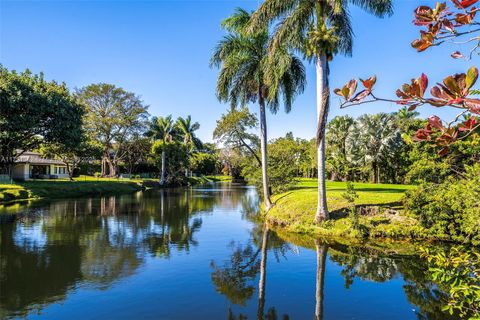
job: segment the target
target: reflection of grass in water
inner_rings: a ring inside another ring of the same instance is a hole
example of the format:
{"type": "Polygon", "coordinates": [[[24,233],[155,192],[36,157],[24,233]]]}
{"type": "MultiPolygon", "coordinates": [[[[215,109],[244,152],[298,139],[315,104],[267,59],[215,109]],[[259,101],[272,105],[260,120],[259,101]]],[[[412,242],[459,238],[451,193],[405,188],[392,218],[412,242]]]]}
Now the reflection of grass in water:
{"type": "Polygon", "coordinates": [[[404,215],[381,213],[387,208],[393,208],[398,209],[405,191],[415,188],[414,186],[402,185],[360,183],[354,183],[355,190],[359,197],[354,203],[359,207],[379,206],[379,212],[361,216],[360,223],[364,228],[362,233],[353,229],[350,219],[344,216],[349,203],[342,196],[346,189],[346,182],[327,182],[327,196],[328,206],[333,219],[324,223],[321,228],[314,223],[314,217],[317,205],[317,179],[301,179],[299,184],[293,190],[274,196],[275,206],[268,214],[267,218],[271,224],[283,227],[286,231],[334,237],[342,237],[359,238],[364,237],[366,232],[372,237],[388,237],[402,239],[412,237],[424,238],[425,234],[415,219],[404,215]]]}

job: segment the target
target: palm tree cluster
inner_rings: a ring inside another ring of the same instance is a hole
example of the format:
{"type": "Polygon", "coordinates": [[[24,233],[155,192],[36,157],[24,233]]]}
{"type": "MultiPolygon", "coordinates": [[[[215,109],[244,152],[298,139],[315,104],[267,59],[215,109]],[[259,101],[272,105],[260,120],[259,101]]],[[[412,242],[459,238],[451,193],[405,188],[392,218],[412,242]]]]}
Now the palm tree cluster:
{"type": "Polygon", "coordinates": [[[327,170],[331,180],[342,181],[370,181],[374,183],[385,182],[396,182],[395,165],[399,154],[405,144],[401,135],[402,131],[398,124],[399,119],[397,114],[378,113],[373,115],[365,114],[356,119],[346,116],[338,116],[328,123],[326,137],[327,152],[326,156],[327,170]]]}
{"type": "MultiPolygon", "coordinates": [[[[149,129],[146,133],[147,137],[151,138],[152,142],[154,143],[152,149],[157,150],[161,153],[161,164],[160,185],[165,185],[167,180],[167,155],[168,151],[175,147],[182,146],[187,160],[187,161],[177,161],[181,163],[175,163],[178,165],[184,162],[185,166],[185,175],[188,175],[188,157],[195,152],[201,150],[203,144],[199,138],[197,137],[195,132],[200,128],[200,124],[197,122],[192,122],[191,115],[185,118],[179,117],[175,122],[171,115],[164,117],[152,117],[148,125],[149,129]]],[[[175,172],[169,172],[172,174],[175,172]]]]}
{"type": "Polygon", "coordinates": [[[251,18],[251,14],[242,9],[236,9],[234,14],[222,22],[222,27],[229,33],[219,43],[215,49],[211,61],[211,65],[220,68],[216,89],[219,100],[223,102],[230,102],[232,109],[238,105],[243,106],[249,103],[258,102],[259,108],[262,177],[263,181],[263,194],[267,211],[272,206],[268,181],[267,168],[267,133],[266,110],[267,106],[272,113],[278,112],[281,97],[286,112],[290,112],[295,96],[303,92],[305,85],[305,71],[301,60],[292,53],[287,47],[283,46],[273,54],[269,54],[269,45],[270,37],[267,26],[260,28],[254,32],[248,33],[246,29],[251,18]]]}
{"type": "Polygon", "coordinates": [[[318,204],[315,219],[318,223],[328,218],[325,179],[325,132],[329,108],[329,61],[338,53],[348,55],[352,52],[353,33],[349,13],[349,6],[354,5],[381,18],[392,13],[392,0],[265,0],[252,15],[239,8],[231,17],[223,21],[222,25],[229,33],[216,47],[212,60],[212,64],[221,68],[217,84],[217,93],[221,101],[230,101],[233,106],[259,100],[262,148],[263,190],[267,211],[271,206],[268,187],[265,104],[274,112],[277,110],[279,92],[284,94],[286,110],[290,110],[292,100],[295,95],[302,92],[305,84],[305,77],[302,64],[291,52],[300,52],[308,60],[316,64],[317,90],[317,130],[316,134],[318,158],[318,204]],[[268,30],[274,30],[270,35],[268,30]]]}

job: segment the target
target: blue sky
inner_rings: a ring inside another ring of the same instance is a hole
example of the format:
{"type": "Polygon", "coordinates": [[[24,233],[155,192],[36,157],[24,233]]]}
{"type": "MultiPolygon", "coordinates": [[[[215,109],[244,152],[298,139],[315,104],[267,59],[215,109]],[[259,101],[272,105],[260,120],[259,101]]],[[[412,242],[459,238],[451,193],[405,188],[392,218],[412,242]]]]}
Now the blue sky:
{"type": "MultiPolygon", "coordinates": [[[[140,95],[153,115],[185,116],[189,114],[202,125],[198,135],[205,141],[210,141],[215,122],[228,106],[220,104],[215,97],[215,84],[218,71],[210,68],[208,63],[213,47],[224,34],[219,22],[239,7],[254,10],[259,1],[24,1],[0,0],[0,63],[10,69],[22,70],[28,68],[35,72],[43,71],[47,78],[66,82],[71,89],[92,83],[106,82],[115,84],[140,95]]],[[[430,4],[434,2],[396,1],[394,15],[386,19],[377,19],[352,6],[351,13],[355,37],[353,57],[336,57],[331,64],[331,87],[339,87],[353,77],[367,77],[375,72],[378,78],[376,90],[378,96],[393,97],[396,88],[424,71],[433,83],[452,73],[464,71],[476,61],[453,60],[449,56],[451,52],[463,48],[449,45],[432,49],[420,54],[410,47],[410,42],[418,36],[418,29],[412,25],[413,11],[419,4],[430,4]]],[[[315,71],[313,65],[307,65],[308,84],[305,93],[298,97],[290,114],[280,113],[268,116],[270,138],[281,136],[290,131],[303,138],[312,138],[315,132],[315,71]]],[[[399,107],[391,104],[370,104],[344,110],[339,109],[339,100],[334,96],[331,105],[330,117],[347,113],[353,116],[368,113],[395,111],[399,107]]],[[[423,117],[435,113],[448,120],[453,115],[452,111],[421,107],[423,117]]],[[[257,105],[251,105],[252,110],[257,112],[257,105]]]]}

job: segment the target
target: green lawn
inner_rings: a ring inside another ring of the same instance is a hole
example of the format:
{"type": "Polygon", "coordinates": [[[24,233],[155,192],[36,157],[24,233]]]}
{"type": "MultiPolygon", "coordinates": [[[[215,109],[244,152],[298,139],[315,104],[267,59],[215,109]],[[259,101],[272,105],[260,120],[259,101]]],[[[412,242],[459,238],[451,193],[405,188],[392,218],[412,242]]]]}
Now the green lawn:
{"type": "MultiPolygon", "coordinates": [[[[158,187],[158,179],[128,179],[106,178],[100,178],[89,176],[81,176],[71,181],[67,179],[49,180],[39,180],[24,182],[18,182],[11,184],[0,184],[0,203],[43,198],[66,198],[84,196],[107,194],[117,194],[134,192],[149,187],[158,187]]],[[[229,176],[203,176],[199,177],[193,177],[189,179],[189,184],[200,184],[205,183],[231,180],[229,176]]]]}
{"type": "Polygon", "coordinates": [[[331,221],[326,222],[319,226],[314,223],[314,217],[317,205],[317,181],[313,179],[301,179],[300,183],[292,190],[272,197],[275,205],[268,213],[266,217],[269,223],[286,231],[298,233],[304,233],[314,235],[357,238],[366,236],[373,237],[385,237],[396,238],[421,237],[422,230],[415,219],[401,212],[401,201],[406,191],[414,188],[416,186],[384,184],[354,183],[354,187],[359,197],[356,201],[356,206],[369,207],[378,207],[378,213],[360,216],[361,230],[354,230],[350,220],[346,215],[347,202],[342,196],[346,188],[346,182],[327,182],[327,202],[332,217],[331,221]],[[386,208],[392,208],[398,213],[387,212],[386,208]]]}
{"type": "Polygon", "coordinates": [[[11,184],[0,184],[0,203],[5,202],[43,198],[54,198],[75,197],[91,195],[125,193],[141,190],[149,180],[134,180],[107,178],[99,178],[87,176],[82,176],[71,182],[67,179],[49,180],[39,180],[23,182],[18,182],[11,184]]]}

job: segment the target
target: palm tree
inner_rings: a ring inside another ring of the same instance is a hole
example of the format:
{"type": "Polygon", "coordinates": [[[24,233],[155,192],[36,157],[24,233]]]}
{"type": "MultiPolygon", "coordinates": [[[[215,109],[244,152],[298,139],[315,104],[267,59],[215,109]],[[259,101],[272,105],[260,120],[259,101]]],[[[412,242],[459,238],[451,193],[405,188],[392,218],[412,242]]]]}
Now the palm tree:
{"type": "Polygon", "coordinates": [[[202,143],[200,139],[196,137],[195,132],[200,128],[200,124],[197,122],[192,123],[191,115],[185,118],[180,117],[178,118],[175,125],[179,133],[183,140],[183,142],[188,148],[190,152],[194,149],[202,149],[202,143]]]}
{"type": "Polygon", "coordinates": [[[295,96],[304,91],[305,81],[305,71],[301,60],[295,56],[285,47],[280,48],[271,56],[268,49],[269,39],[268,27],[264,27],[251,34],[246,35],[245,28],[251,17],[250,13],[242,9],[236,9],[234,14],[222,22],[222,26],[229,32],[218,44],[211,60],[211,66],[219,67],[220,71],[217,83],[217,95],[220,101],[225,102],[230,101],[232,108],[238,105],[244,105],[258,101],[260,109],[260,129],[263,194],[267,212],[272,206],[270,195],[267,170],[267,137],[266,106],[275,114],[279,108],[279,100],[282,95],[286,113],[290,111],[295,96]]]}
{"type": "Polygon", "coordinates": [[[161,168],[160,185],[165,185],[165,173],[166,157],[165,148],[167,144],[173,141],[174,130],[175,128],[173,120],[171,115],[169,115],[165,117],[153,117],[149,124],[149,128],[146,135],[156,141],[161,141],[162,147],[161,164],[161,168]]]}
{"type": "Polygon", "coordinates": [[[381,163],[385,164],[394,158],[397,150],[401,147],[402,141],[401,135],[396,123],[396,116],[393,114],[379,113],[372,115],[363,115],[358,118],[356,126],[352,133],[352,137],[358,142],[356,149],[353,151],[355,159],[359,162],[371,166],[373,182],[378,184],[380,177],[381,163]]]}
{"type": "Polygon", "coordinates": [[[332,119],[327,125],[326,138],[326,145],[328,150],[327,161],[332,168],[332,180],[335,180],[340,177],[348,180],[349,166],[347,155],[347,139],[356,120],[346,114],[345,116],[338,116],[332,119]]]}
{"type": "MultiPolygon", "coordinates": [[[[196,137],[195,132],[197,130],[200,128],[200,124],[198,122],[192,123],[191,117],[190,115],[185,119],[181,117],[178,118],[175,125],[178,131],[178,134],[183,138],[183,142],[187,148],[188,152],[191,153],[194,149],[198,149],[202,148],[202,143],[200,139],[196,137]]],[[[188,176],[188,166],[185,170],[185,176],[188,176]]]]}
{"type": "Polygon", "coordinates": [[[329,96],[330,92],[328,78],[329,70],[328,63],[336,53],[350,55],[352,51],[352,42],[353,34],[349,12],[349,5],[353,4],[379,17],[383,17],[392,13],[392,0],[266,0],[252,16],[246,31],[254,33],[267,27],[274,21],[279,21],[275,29],[270,45],[270,54],[275,54],[276,50],[285,46],[303,52],[306,58],[315,62],[317,82],[317,134],[316,132],[318,159],[318,201],[315,219],[317,223],[329,218],[326,200],[325,171],[325,131],[329,108],[329,96]]]}

